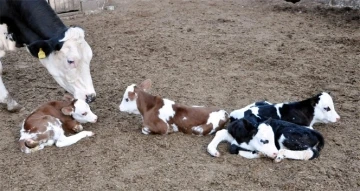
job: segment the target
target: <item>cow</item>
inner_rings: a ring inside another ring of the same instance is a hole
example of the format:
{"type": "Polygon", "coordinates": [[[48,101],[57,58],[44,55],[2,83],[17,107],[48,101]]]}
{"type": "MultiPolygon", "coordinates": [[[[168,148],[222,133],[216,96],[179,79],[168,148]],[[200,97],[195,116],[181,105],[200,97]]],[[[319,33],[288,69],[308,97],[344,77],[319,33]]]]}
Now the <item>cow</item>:
{"type": "Polygon", "coordinates": [[[315,123],[323,123],[336,122],[340,120],[340,117],[335,110],[334,104],[331,96],[327,92],[322,92],[310,98],[300,101],[296,102],[282,103],[273,104],[269,102],[265,101],[261,101],[253,103],[242,108],[238,110],[235,110],[230,113],[230,121],[232,121],[243,118],[245,114],[245,112],[249,111],[258,117],[258,122],[264,121],[270,117],[274,119],[279,119],[297,124],[303,126],[307,126],[312,129],[315,123]]]}
{"type": "Polygon", "coordinates": [[[20,133],[21,135],[19,140],[20,150],[25,153],[32,153],[42,149],[46,146],[51,146],[55,144],[58,147],[63,147],[71,145],[86,137],[92,136],[95,134],[90,131],[82,131],[84,127],[80,124],[89,122],[94,124],[97,120],[97,117],[90,109],[89,105],[83,100],[65,96],[65,100],[61,101],[51,101],[40,106],[34,111],[23,121],[20,133]],[[68,133],[76,133],[75,135],[65,136],[66,131],[68,133]]]}
{"type": "Polygon", "coordinates": [[[207,150],[212,156],[219,157],[220,153],[216,149],[219,143],[223,141],[227,141],[231,144],[230,149],[230,154],[238,154],[243,157],[250,159],[259,158],[264,156],[273,158],[275,162],[280,162],[285,158],[299,160],[311,160],[318,157],[324,145],[324,138],[320,133],[312,129],[285,121],[270,118],[260,123],[256,123],[256,116],[252,115],[229,123],[226,129],[218,131],[213,139],[208,146],[207,150]]]}
{"type": "Polygon", "coordinates": [[[139,85],[133,84],[127,87],[119,107],[120,111],[135,114],[140,114],[142,117],[144,126],[142,129],[142,134],[166,134],[180,131],[186,134],[192,134],[200,136],[212,134],[221,129],[223,129],[225,124],[228,120],[228,113],[224,110],[209,107],[195,106],[187,106],[175,103],[175,102],[168,99],[164,99],[158,96],[153,96],[147,92],[151,86],[151,80],[147,79],[139,85]]]}
{"type": "MultiPolygon", "coordinates": [[[[61,20],[45,0],[0,0],[0,57],[4,57],[4,51],[14,50],[17,47],[25,47],[31,55],[39,59],[41,63],[48,71],[58,84],[77,99],[82,99],[89,103],[95,100],[96,94],[94,89],[90,71],[90,62],[92,58],[92,51],[89,45],[85,40],[84,30],[82,28],[73,26],[69,27],[65,26],[61,20]]],[[[0,60],[0,103],[6,104],[9,111],[17,111],[23,107],[12,98],[2,81],[2,64],[0,60]]]]}

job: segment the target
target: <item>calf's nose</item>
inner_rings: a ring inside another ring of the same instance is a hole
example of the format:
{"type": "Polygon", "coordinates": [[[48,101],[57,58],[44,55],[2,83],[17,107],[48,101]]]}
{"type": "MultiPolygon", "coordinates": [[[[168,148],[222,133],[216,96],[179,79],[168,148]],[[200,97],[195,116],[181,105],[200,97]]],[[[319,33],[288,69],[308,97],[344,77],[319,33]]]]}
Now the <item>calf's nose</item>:
{"type": "Polygon", "coordinates": [[[84,100],[88,103],[92,103],[91,102],[95,101],[96,97],[96,94],[94,93],[92,94],[86,95],[86,100],[84,100]]]}
{"type": "Polygon", "coordinates": [[[336,118],[336,119],[337,123],[340,119],[340,117],[336,118]]]}

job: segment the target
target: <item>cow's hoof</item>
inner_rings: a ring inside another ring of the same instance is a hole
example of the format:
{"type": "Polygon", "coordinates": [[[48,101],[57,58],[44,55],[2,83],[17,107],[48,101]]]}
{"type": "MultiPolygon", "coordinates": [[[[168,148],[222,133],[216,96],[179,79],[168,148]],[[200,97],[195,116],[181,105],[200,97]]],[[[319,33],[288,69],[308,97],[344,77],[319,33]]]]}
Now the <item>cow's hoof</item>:
{"type": "Polygon", "coordinates": [[[9,104],[7,105],[7,109],[8,111],[13,113],[15,112],[19,112],[24,110],[25,108],[19,104],[15,103],[17,104],[9,104]]]}
{"type": "Polygon", "coordinates": [[[313,151],[309,150],[305,150],[307,151],[304,151],[304,160],[309,160],[311,157],[312,159],[313,153],[314,155],[313,151]]]}

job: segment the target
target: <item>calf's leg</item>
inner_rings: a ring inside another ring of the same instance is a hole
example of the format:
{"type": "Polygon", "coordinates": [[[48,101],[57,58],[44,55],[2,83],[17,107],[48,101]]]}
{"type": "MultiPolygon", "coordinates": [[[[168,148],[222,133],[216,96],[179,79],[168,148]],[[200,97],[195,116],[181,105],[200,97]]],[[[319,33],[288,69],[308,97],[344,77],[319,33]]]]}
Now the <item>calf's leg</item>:
{"type": "Polygon", "coordinates": [[[17,103],[9,94],[4,84],[3,85],[2,76],[2,64],[0,60],[0,103],[8,104],[7,105],[7,110],[11,112],[15,112],[20,110],[23,107],[17,103]]]}
{"type": "Polygon", "coordinates": [[[218,146],[220,142],[226,141],[230,143],[234,142],[235,140],[228,132],[226,129],[222,129],[216,133],[214,138],[213,139],[209,144],[207,148],[208,153],[215,157],[219,157],[220,155],[220,154],[217,150],[217,146],[218,146]]]}
{"type": "Polygon", "coordinates": [[[93,136],[94,134],[93,132],[89,131],[83,131],[74,135],[66,137],[67,136],[63,135],[56,141],[56,146],[58,147],[62,147],[69,146],[73,144],[86,137],[93,136]]]}
{"type": "Polygon", "coordinates": [[[294,151],[286,149],[280,149],[277,156],[274,161],[277,162],[281,162],[282,160],[286,158],[290,159],[301,160],[309,160],[314,154],[314,152],[309,148],[310,149],[299,151],[294,151]]]}

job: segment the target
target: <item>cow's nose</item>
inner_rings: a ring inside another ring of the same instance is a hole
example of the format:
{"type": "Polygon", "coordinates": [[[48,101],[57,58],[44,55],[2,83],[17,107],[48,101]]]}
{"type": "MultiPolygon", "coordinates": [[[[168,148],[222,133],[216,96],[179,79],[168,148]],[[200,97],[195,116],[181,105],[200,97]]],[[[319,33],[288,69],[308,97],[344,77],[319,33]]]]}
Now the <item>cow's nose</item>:
{"type": "Polygon", "coordinates": [[[340,116],[339,118],[336,118],[336,121],[339,121],[340,120],[340,116]]]}
{"type": "Polygon", "coordinates": [[[93,122],[94,123],[96,123],[98,119],[98,117],[96,117],[93,122]]]}
{"type": "Polygon", "coordinates": [[[86,102],[89,103],[93,102],[96,98],[96,94],[94,93],[92,94],[86,95],[86,102]]]}

